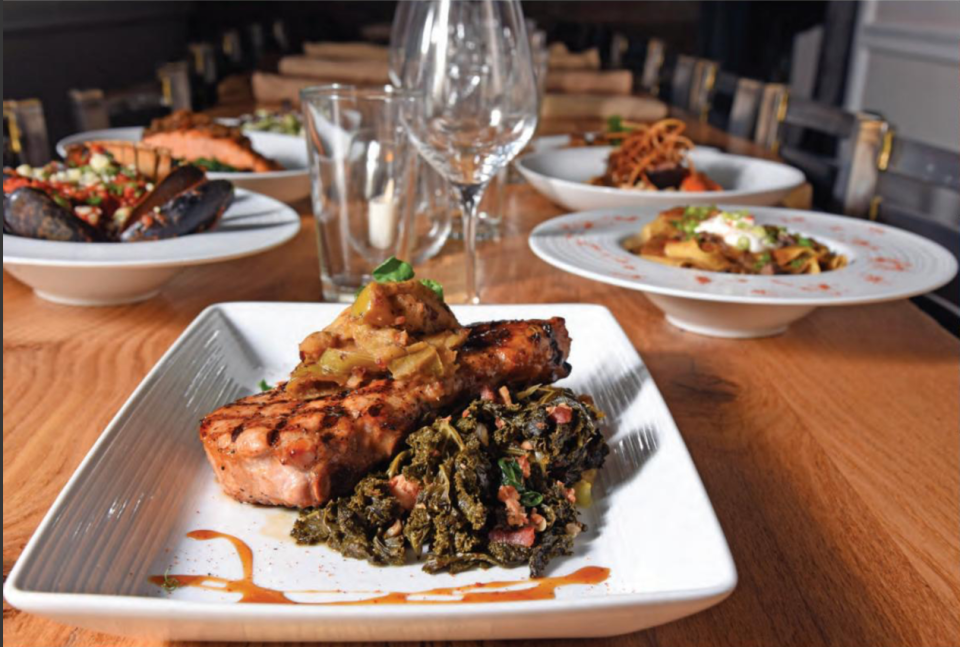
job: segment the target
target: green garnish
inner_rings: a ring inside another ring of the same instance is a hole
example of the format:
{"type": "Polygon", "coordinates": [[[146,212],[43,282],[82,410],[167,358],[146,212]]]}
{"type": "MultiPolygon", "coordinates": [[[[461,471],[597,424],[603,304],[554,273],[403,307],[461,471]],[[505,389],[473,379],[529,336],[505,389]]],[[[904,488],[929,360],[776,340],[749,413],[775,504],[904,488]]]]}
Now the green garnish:
{"type": "MultiPolygon", "coordinates": [[[[395,257],[391,256],[373,270],[372,275],[375,282],[382,283],[400,282],[413,279],[415,275],[412,265],[395,257]]],[[[442,285],[437,281],[430,279],[420,279],[420,283],[431,290],[442,300],[444,299],[444,293],[442,285]]],[[[367,285],[361,285],[355,294],[357,298],[367,285]]]]}
{"type": "Polygon", "coordinates": [[[86,203],[90,205],[97,206],[102,203],[102,197],[97,195],[91,195],[86,198],[86,203]]]}
{"type": "Polygon", "coordinates": [[[107,190],[112,194],[119,197],[123,195],[123,189],[120,185],[113,183],[107,183],[107,190]]]}
{"type": "Polygon", "coordinates": [[[804,237],[800,237],[797,242],[798,245],[804,247],[812,247],[813,245],[812,240],[808,238],[804,237]]]}
{"type": "Polygon", "coordinates": [[[430,279],[420,279],[420,282],[435,293],[439,299],[444,300],[444,294],[442,285],[438,282],[434,280],[430,279]]]}
{"type": "Polygon", "coordinates": [[[211,158],[198,158],[192,162],[194,165],[199,166],[211,172],[238,172],[238,169],[234,167],[211,158]]]}
{"type": "Polygon", "coordinates": [[[623,125],[623,121],[621,116],[617,115],[613,115],[607,118],[607,131],[612,133],[623,132],[627,129],[623,125]]]}
{"type": "Polygon", "coordinates": [[[801,258],[797,258],[790,262],[790,266],[795,269],[798,269],[802,267],[805,263],[805,259],[801,258]]]}
{"type": "Polygon", "coordinates": [[[690,218],[701,220],[707,219],[710,215],[712,211],[716,210],[716,205],[694,205],[692,206],[687,206],[684,210],[684,216],[690,218]]]}
{"type": "Polygon", "coordinates": [[[771,253],[765,252],[759,256],[754,266],[757,271],[761,269],[772,261],[771,253]]]}
{"type": "Polygon", "coordinates": [[[383,283],[390,282],[399,282],[412,279],[415,275],[413,268],[409,263],[400,260],[392,256],[373,270],[372,275],[375,281],[383,283]]]}
{"type": "Polygon", "coordinates": [[[508,458],[502,458],[498,460],[498,464],[501,470],[501,481],[502,485],[515,487],[519,491],[523,491],[522,474],[522,470],[519,464],[516,460],[508,458]]]}
{"type": "Polygon", "coordinates": [[[163,577],[163,581],[161,586],[167,593],[171,593],[177,589],[180,588],[181,584],[179,580],[175,577],[171,577],[169,574],[169,566],[165,571],[163,577]]]}
{"type": "Polygon", "coordinates": [[[750,246],[750,240],[747,236],[742,236],[738,239],[736,247],[740,250],[743,251],[749,250],[750,246]]]}
{"type": "Polygon", "coordinates": [[[264,379],[262,379],[258,382],[258,386],[262,392],[268,391],[272,388],[271,387],[264,379]]]}
{"type": "Polygon", "coordinates": [[[538,492],[526,488],[523,483],[523,474],[522,469],[516,460],[508,458],[502,458],[498,460],[498,465],[501,470],[501,484],[505,486],[511,486],[515,488],[520,495],[520,502],[526,507],[533,507],[542,503],[544,496],[538,492]]]}
{"type": "Polygon", "coordinates": [[[69,201],[65,198],[58,195],[54,195],[53,198],[54,202],[60,206],[65,209],[71,209],[71,205],[69,201]]]}
{"type": "Polygon", "coordinates": [[[544,498],[543,495],[538,492],[528,490],[521,493],[520,501],[524,506],[532,508],[542,503],[544,498]]]}

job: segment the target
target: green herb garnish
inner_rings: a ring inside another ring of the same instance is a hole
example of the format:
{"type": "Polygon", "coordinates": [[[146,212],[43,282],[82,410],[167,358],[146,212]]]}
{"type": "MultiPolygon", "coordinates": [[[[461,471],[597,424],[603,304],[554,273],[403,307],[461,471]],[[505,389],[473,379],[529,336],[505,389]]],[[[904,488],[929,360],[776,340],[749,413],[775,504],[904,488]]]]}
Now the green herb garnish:
{"type": "Polygon", "coordinates": [[[759,256],[754,266],[757,271],[761,269],[772,261],[771,253],[765,252],[759,256]]]}
{"type": "Polygon", "coordinates": [[[268,391],[272,388],[271,387],[264,379],[262,379],[258,382],[258,386],[262,392],[268,391]]]}
{"type": "Polygon", "coordinates": [[[684,209],[684,216],[688,218],[694,218],[698,220],[703,220],[708,218],[712,212],[717,209],[715,205],[694,205],[688,206],[684,209]]]}
{"type": "Polygon", "coordinates": [[[621,116],[617,115],[613,115],[607,118],[607,131],[611,133],[623,132],[627,130],[626,129],[623,124],[623,120],[621,116]]]}
{"type": "Polygon", "coordinates": [[[71,209],[71,205],[69,201],[65,198],[59,195],[53,195],[52,198],[56,204],[65,209],[71,209]]]}
{"type": "Polygon", "coordinates": [[[519,491],[523,491],[522,470],[519,464],[516,460],[508,458],[502,458],[498,460],[498,464],[501,470],[501,485],[514,487],[519,491]]]}
{"type": "Polygon", "coordinates": [[[102,202],[102,197],[97,195],[91,195],[87,197],[86,202],[88,205],[99,206],[102,202]]]}
{"type": "Polygon", "coordinates": [[[163,581],[161,586],[167,593],[171,593],[182,586],[179,580],[175,577],[171,577],[169,574],[169,566],[165,571],[163,577],[163,581]]]}
{"type": "Polygon", "coordinates": [[[505,486],[511,486],[515,488],[520,495],[520,502],[526,507],[533,507],[542,503],[544,496],[538,492],[526,488],[523,483],[523,474],[522,469],[516,460],[508,458],[502,458],[498,460],[498,464],[501,470],[501,484],[505,486]]]}
{"type": "Polygon", "coordinates": [[[438,282],[434,280],[430,279],[420,279],[420,282],[425,286],[430,289],[442,300],[444,299],[444,294],[442,285],[438,282]]]}
{"type": "Polygon", "coordinates": [[[384,283],[389,282],[399,282],[412,279],[415,275],[413,268],[409,263],[400,260],[392,256],[373,270],[372,275],[375,281],[384,283]]]}
{"type": "Polygon", "coordinates": [[[221,162],[217,160],[209,158],[198,158],[192,162],[194,165],[199,166],[211,172],[238,172],[237,168],[221,162]]]}
{"type": "MultiPolygon", "coordinates": [[[[375,282],[382,283],[400,282],[413,279],[415,275],[412,265],[395,257],[391,256],[373,270],[372,275],[375,282]]],[[[442,300],[444,299],[444,294],[442,286],[439,282],[431,279],[420,279],[421,283],[432,291],[442,300]]],[[[362,285],[356,290],[355,297],[357,297],[367,285],[362,285]]]]}
{"type": "Polygon", "coordinates": [[[800,237],[797,242],[798,245],[804,247],[812,247],[813,245],[812,240],[808,238],[804,237],[800,237]]]}
{"type": "Polygon", "coordinates": [[[799,269],[805,264],[806,260],[803,258],[797,258],[790,262],[790,267],[795,269],[799,269]]]}
{"type": "Polygon", "coordinates": [[[544,498],[543,495],[538,492],[528,490],[521,493],[520,501],[525,507],[532,508],[542,503],[544,498]]]}

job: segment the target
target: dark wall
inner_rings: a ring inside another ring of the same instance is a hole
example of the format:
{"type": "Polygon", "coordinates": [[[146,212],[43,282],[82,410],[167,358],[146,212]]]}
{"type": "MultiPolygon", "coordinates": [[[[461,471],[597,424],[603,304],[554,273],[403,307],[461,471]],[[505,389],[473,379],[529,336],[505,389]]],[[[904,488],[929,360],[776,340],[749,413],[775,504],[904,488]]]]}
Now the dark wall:
{"type": "Polygon", "coordinates": [[[193,7],[193,2],[34,2],[4,1],[3,6],[3,98],[8,99],[39,98],[43,102],[51,140],[55,140],[71,131],[67,94],[70,88],[121,88],[154,78],[157,64],[181,56],[186,44],[187,19],[193,7]]]}

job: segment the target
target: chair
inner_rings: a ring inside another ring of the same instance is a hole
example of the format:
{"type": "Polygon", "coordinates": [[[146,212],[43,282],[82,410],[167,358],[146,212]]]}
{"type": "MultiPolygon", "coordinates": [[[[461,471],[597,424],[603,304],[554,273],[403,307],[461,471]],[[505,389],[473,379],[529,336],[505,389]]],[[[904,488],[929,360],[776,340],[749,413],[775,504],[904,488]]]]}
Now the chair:
{"type": "MultiPolygon", "coordinates": [[[[873,220],[912,232],[939,243],[949,250],[960,260],[960,154],[923,143],[896,136],[891,127],[886,132],[877,162],[879,174],[868,217],[873,220]]],[[[950,283],[937,291],[914,299],[918,306],[936,319],[955,335],[960,336],[960,278],[954,278],[950,283]]]]}
{"type": "Polygon", "coordinates": [[[814,203],[818,208],[864,218],[868,213],[876,185],[878,171],[876,162],[888,124],[880,116],[868,113],[852,113],[807,99],[792,97],[783,85],[769,85],[764,90],[755,140],[778,153],[787,162],[802,170],[814,189],[814,203]]]}
{"type": "Polygon", "coordinates": [[[717,62],[706,59],[696,59],[693,76],[686,108],[693,114],[698,116],[702,122],[706,122],[710,103],[710,99],[720,67],[717,62]]]}
{"type": "Polygon", "coordinates": [[[749,139],[753,139],[756,128],[764,86],[760,81],[738,77],[732,73],[720,71],[717,75],[706,108],[706,121],[710,124],[738,137],[749,139]]]}
{"type": "Polygon", "coordinates": [[[687,55],[679,55],[672,69],[670,80],[669,104],[685,109],[688,108],[692,89],[694,82],[694,77],[697,64],[697,59],[687,55]]]}
{"type": "Polygon", "coordinates": [[[661,77],[665,56],[665,46],[663,41],[659,39],[654,38],[647,41],[646,53],[640,78],[640,88],[654,96],[659,96],[661,92],[661,77]]]}
{"type": "Polygon", "coordinates": [[[4,163],[7,164],[8,150],[11,158],[15,157],[17,164],[25,163],[35,167],[45,165],[52,157],[43,105],[39,99],[32,98],[23,100],[3,100],[4,133],[5,137],[4,148],[4,163]]]}
{"type": "Polygon", "coordinates": [[[127,88],[105,92],[101,89],[71,89],[68,94],[75,131],[82,132],[113,127],[140,126],[156,118],[169,114],[170,110],[159,83],[149,82],[127,88]]]}

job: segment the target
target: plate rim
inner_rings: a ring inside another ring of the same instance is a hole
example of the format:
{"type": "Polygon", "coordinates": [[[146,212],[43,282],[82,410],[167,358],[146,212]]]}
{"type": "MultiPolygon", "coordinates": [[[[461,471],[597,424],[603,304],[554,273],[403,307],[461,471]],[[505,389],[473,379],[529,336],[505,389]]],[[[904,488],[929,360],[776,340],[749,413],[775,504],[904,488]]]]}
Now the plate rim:
{"type": "Polygon", "coordinates": [[[631,196],[650,201],[669,201],[679,194],[690,200],[708,200],[712,198],[717,202],[725,202],[770,193],[789,192],[803,185],[806,180],[802,171],[786,163],[716,150],[705,151],[701,154],[736,160],[741,160],[780,168],[795,175],[793,180],[762,188],[743,190],[735,190],[684,192],[636,191],[614,187],[597,186],[544,174],[529,167],[526,163],[531,159],[584,150],[594,151],[601,150],[609,152],[613,147],[594,147],[573,148],[547,150],[526,155],[517,160],[516,166],[529,182],[529,174],[542,181],[555,183],[568,190],[583,190],[594,196],[624,198],[631,196]]]}
{"type": "MultiPolygon", "coordinates": [[[[705,486],[673,416],[652,376],[656,396],[669,414],[670,424],[679,442],[674,450],[679,452],[707,505],[704,520],[712,525],[718,536],[727,579],[705,587],[646,593],[609,593],[592,597],[530,601],[518,604],[463,603],[452,605],[426,605],[412,612],[404,605],[371,605],[345,606],[262,604],[243,605],[232,602],[197,602],[138,596],[83,593],[57,593],[26,589],[21,581],[27,564],[45,540],[48,529],[73,490],[80,487],[100,455],[122,428],[121,423],[146,390],[162,376],[166,364],[209,319],[219,316],[229,320],[228,312],[247,308],[293,307],[307,309],[320,305],[338,308],[343,304],[294,302],[233,301],[212,304],[203,309],[161,356],[107,425],[56,497],[16,560],[3,588],[3,596],[12,606],[30,613],[73,613],[91,617],[108,616],[162,620],[175,613],[180,617],[213,621],[286,619],[360,621],[378,624],[404,617],[416,620],[498,617],[520,617],[545,611],[554,614],[566,611],[614,610],[638,607],[653,607],[678,603],[691,603],[693,609],[676,615],[673,619],[688,616],[721,602],[735,590],[739,576],[728,541],[705,486]]],[[[614,315],[605,305],[590,303],[550,303],[520,304],[508,303],[453,307],[472,309],[535,306],[593,311],[613,323],[614,332],[630,347],[640,364],[646,366],[641,356],[614,315]]]]}
{"type": "MultiPolygon", "coordinates": [[[[51,254],[57,249],[67,249],[61,245],[104,245],[112,247],[122,243],[78,243],[66,241],[45,241],[3,233],[3,265],[38,267],[58,267],[84,269],[124,268],[139,269],[183,267],[228,261],[261,253],[273,249],[290,241],[299,233],[301,226],[301,216],[292,207],[268,195],[234,186],[234,201],[249,196],[271,202],[271,210],[283,217],[283,222],[272,224],[276,228],[284,227],[289,229],[275,240],[263,241],[240,250],[225,248],[220,252],[199,253],[197,258],[173,258],[170,254],[160,259],[90,259],[34,258],[17,255],[16,244],[23,240],[50,246],[51,254]],[[8,252],[8,243],[12,243],[13,250],[8,252]]],[[[200,232],[179,237],[154,241],[142,241],[131,243],[139,246],[151,246],[147,249],[157,250],[156,244],[170,247],[186,238],[218,233],[216,228],[209,232],[200,232]]]]}
{"type": "MultiPolygon", "coordinates": [[[[957,275],[958,263],[952,253],[944,247],[917,234],[881,223],[810,210],[735,204],[719,202],[716,206],[727,210],[770,211],[785,217],[798,216],[805,218],[823,219],[847,225],[875,227],[893,233],[929,250],[946,263],[944,275],[936,280],[927,280],[922,287],[896,289],[887,294],[852,296],[838,296],[814,293],[803,296],[784,296],[749,294],[736,295],[726,294],[715,294],[699,291],[695,287],[681,288],[662,286],[642,280],[622,278],[586,269],[557,257],[542,247],[540,242],[549,228],[565,224],[569,225],[585,218],[595,218],[607,216],[642,216],[655,215],[663,210],[663,206],[650,204],[627,207],[587,210],[564,214],[539,223],[528,236],[528,245],[535,255],[548,264],[570,274],[631,290],[699,301],[764,306],[834,306],[861,305],[899,300],[927,293],[944,286],[957,275]]],[[[669,268],[675,271],[701,272],[705,275],[730,276],[722,273],[683,268],[669,268]]],[[[749,281],[753,278],[769,278],[756,275],[736,275],[749,281]]],[[[648,263],[652,263],[622,250],[633,259],[648,263]]],[[[657,267],[669,267],[657,263],[657,267]]]]}

